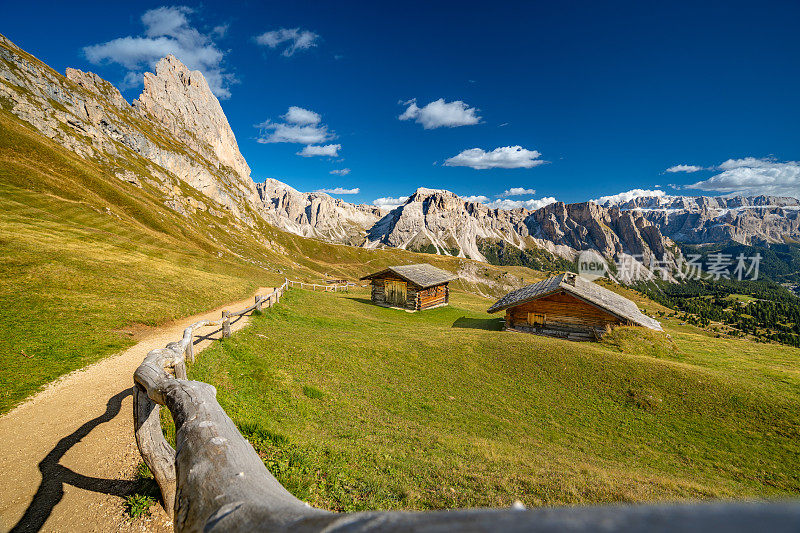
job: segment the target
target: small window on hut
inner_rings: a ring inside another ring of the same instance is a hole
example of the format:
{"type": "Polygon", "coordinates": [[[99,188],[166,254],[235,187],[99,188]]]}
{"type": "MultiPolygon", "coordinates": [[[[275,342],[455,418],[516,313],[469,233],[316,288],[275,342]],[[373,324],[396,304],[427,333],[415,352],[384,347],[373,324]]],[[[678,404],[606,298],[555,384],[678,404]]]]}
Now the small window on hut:
{"type": "Polygon", "coordinates": [[[528,313],[528,324],[532,326],[543,326],[545,322],[545,315],[536,313],[528,313]]]}

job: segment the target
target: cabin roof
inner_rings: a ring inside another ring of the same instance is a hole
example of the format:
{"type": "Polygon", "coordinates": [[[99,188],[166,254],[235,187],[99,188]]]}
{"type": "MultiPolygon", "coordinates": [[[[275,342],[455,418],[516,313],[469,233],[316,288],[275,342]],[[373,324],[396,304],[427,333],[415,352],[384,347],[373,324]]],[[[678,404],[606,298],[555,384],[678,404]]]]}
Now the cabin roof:
{"type": "Polygon", "coordinates": [[[488,309],[489,314],[523,304],[558,292],[563,291],[600,308],[622,319],[631,321],[645,327],[659,331],[663,331],[660,323],[654,319],[643,314],[634,302],[616,293],[583,278],[573,273],[568,272],[524,287],[506,294],[488,309]]]}
{"type": "Polygon", "coordinates": [[[418,264],[391,266],[381,271],[362,277],[361,280],[365,280],[377,278],[387,274],[392,273],[407,281],[415,284],[424,289],[430,287],[450,282],[458,279],[458,277],[444,270],[440,269],[428,264],[418,264]]]}

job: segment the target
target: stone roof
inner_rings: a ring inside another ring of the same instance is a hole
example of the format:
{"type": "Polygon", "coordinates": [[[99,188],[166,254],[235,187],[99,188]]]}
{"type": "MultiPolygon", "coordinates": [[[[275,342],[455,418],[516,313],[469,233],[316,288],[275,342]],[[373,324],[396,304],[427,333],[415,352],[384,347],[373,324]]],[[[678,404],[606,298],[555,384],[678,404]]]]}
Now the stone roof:
{"type": "Polygon", "coordinates": [[[361,280],[365,280],[377,278],[389,273],[393,273],[401,278],[417,285],[423,289],[434,286],[457,280],[457,276],[428,264],[413,264],[411,265],[405,265],[391,266],[381,271],[362,277],[361,280]]]}
{"type": "Polygon", "coordinates": [[[657,331],[663,331],[660,323],[654,319],[643,314],[634,302],[616,293],[583,278],[573,273],[564,273],[513,291],[505,295],[489,308],[487,312],[492,313],[529,302],[558,292],[563,291],[600,308],[620,318],[657,331]]]}

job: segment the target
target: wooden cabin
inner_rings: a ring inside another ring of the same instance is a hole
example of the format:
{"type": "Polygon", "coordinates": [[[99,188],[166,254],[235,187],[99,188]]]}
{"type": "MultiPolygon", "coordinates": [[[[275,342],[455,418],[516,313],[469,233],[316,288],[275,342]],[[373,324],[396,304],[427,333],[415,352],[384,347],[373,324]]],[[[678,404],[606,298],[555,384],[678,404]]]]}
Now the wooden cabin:
{"type": "Polygon", "coordinates": [[[505,310],[505,326],[507,330],[518,331],[565,338],[572,340],[598,340],[611,327],[625,325],[645,327],[657,331],[663,331],[659,322],[643,314],[633,301],[572,273],[565,273],[519,289],[504,296],[488,309],[489,314],[505,310]]]}
{"type": "Polygon", "coordinates": [[[391,266],[384,270],[366,276],[360,279],[371,281],[371,301],[378,305],[415,310],[422,310],[449,304],[449,282],[456,280],[457,276],[428,264],[414,264],[410,265],[391,266]]]}

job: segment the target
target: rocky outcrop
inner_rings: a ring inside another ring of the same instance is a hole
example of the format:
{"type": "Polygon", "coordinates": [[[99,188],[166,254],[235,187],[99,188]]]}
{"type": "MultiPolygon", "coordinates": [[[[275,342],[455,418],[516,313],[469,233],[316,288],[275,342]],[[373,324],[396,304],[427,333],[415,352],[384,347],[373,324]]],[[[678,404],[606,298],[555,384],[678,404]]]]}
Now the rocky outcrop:
{"type": "Polygon", "coordinates": [[[0,105],[71,151],[97,162],[133,190],[157,191],[167,206],[188,217],[201,210],[218,217],[228,211],[237,223],[252,224],[259,217],[280,228],[299,235],[372,248],[391,247],[485,260],[486,241],[499,241],[523,250],[543,249],[565,259],[574,259],[581,250],[595,250],[611,261],[634,259],[641,264],[670,268],[677,263],[675,241],[694,243],[735,241],[747,244],[800,239],[800,201],[790,197],[664,197],[638,198],[617,205],[588,202],[573,204],[555,203],[532,212],[523,209],[499,210],[465,200],[449,191],[419,188],[402,205],[388,213],[372,206],[354,205],[322,193],[303,193],[271,178],[256,186],[221,107],[201,73],[189,70],[171,55],[158,62],[154,73],[146,74],[144,90],[131,106],[114,86],[93,73],[68,68],[64,77],[0,35],[0,105]]]}
{"type": "Polygon", "coordinates": [[[203,75],[198,71],[191,71],[174,56],[170,54],[156,63],[155,74],[149,72],[144,74],[144,89],[140,96],[133,102],[133,106],[144,115],[159,123],[184,145],[197,152],[205,154],[209,160],[230,167],[246,182],[250,182],[250,169],[240,152],[236,139],[218,100],[211,91],[203,75]]]}
{"type": "Polygon", "coordinates": [[[149,76],[149,86],[136,108],[127,103],[115,87],[95,74],[69,68],[64,77],[0,35],[0,106],[31,125],[44,135],[79,155],[96,161],[130,183],[151,186],[164,196],[164,204],[187,216],[201,208],[215,209],[208,200],[245,222],[252,222],[253,213],[261,206],[257,192],[219,104],[198,72],[190,72],[174,59],[164,60],[160,72],[149,76]],[[204,106],[194,119],[190,118],[193,97],[204,106]],[[179,182],[185,182],[202,194],[194,195],[183,193],[179,182]],[[198,133],[183,128],[198,128],[198,133]]]}
{"type": "Polygon", "coordinates": [[[466,201],[449,191],[419,188],[408,199],[405,204],[395,209],[375,224],[367,233],[366,247],[385,246],[473,258],[479,260],[485,260],[479,249],[478,239],[496,239],[505,240],[521,248],[528,233],[523,220],[526,214],[525,210],[502,211],[491,209],[482,204],[466,201]]]}
{"type": "Polygon", "coordinates": [[[765,196],[745,197],[741,196],[727,197],[678,197],[639,197],[616,206],[622,211],[635,213],[648,221],[673,240],[692,244],[719,243],[733,241],[744,244],[777,243],[800,239],[800,202],[797,198],[765,196]]]}
{"type": "Polygon", "coordinates": [[[614,208],[609,209],[590,202],[574,204],[554,203],[533,212],[524,209],[506,210],[491,209],[481,203],[469,202],[448,191],[421,188],[411,195],[405,204],[394,210],[368,230],[365,247],[386,246],[466,257],[479,260],[486,260],[480,251],[482,240],[501,240],[521,249],[542,248],[558,256],[571,260],[584,250],[595,250],[613,262],[629,257],[646,265],[657,264],[671,268],[677,265],[674,243],[664,237],[656,227],[639,214],[614,208]]]}
{"type": "Polygon", "coordinates": [[[258,183],[257,188],[260,200],[265,209],[265,218],[272,224],[285,230],[302,236],[319,238],[335,242],[358,245],[363,242],[367,229],[376,223],[384,213],[374,206],[353,205],[323,193],[302,193],[279,181],[269,178],[263,183],[258,183]]]}
{"type": "Polygon", "coordinates": [[[568,204],[558,202],[544,207],[530,214],[526,220],[531,235],[540,239],[564,245],[577,251],[594,250],[610,259],[618,259],[623,256],[631,256],[647,265],[657,261],[675,264],[677,259],[673,251],[674,245],[662,235],[658,228],[638,213],[633,211],[623,211],[615,207],[610,209],[591,202],[568,204]]]}

